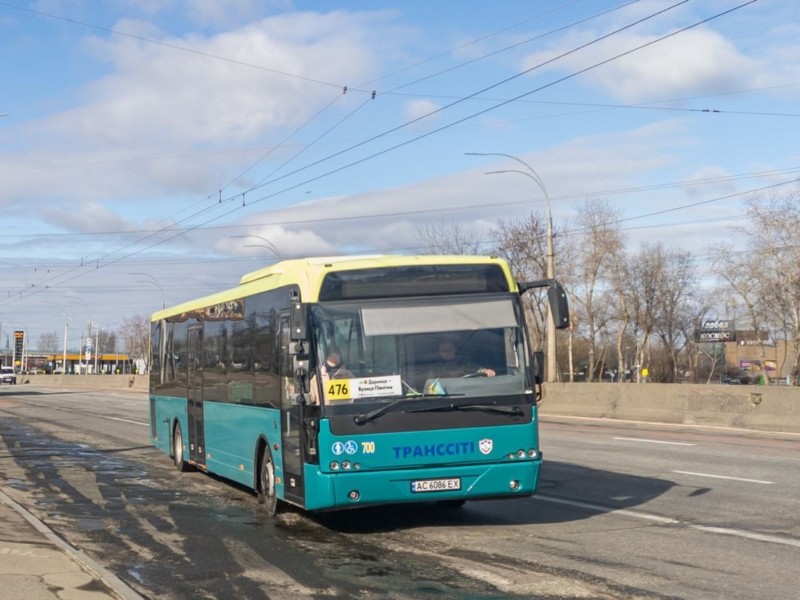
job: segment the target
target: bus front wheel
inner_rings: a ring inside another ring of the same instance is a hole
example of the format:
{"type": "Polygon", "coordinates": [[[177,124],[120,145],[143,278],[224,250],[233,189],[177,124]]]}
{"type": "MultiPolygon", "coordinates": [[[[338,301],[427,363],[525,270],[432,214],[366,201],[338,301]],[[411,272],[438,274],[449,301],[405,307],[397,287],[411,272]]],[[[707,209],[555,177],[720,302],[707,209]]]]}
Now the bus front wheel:
{"type": "Polygon", "coordinates": [[[275,482],[275,470],[274,463],[271,451],[268,445],[263,446],[260,464],[258,497],[259,503],[264,504],[267,514],[273,517],[278,511],[278,501],[275,482]]]}
{"type": "Polygon", "coordinates": [[[184,449],[182,433],[180,425],[176,423],[173,434],[173,443],[172,447],[173,451],[173,460],[176,467],[179,472],[185,472],[189,470],[189,467],[184,458],[184,449]]]}

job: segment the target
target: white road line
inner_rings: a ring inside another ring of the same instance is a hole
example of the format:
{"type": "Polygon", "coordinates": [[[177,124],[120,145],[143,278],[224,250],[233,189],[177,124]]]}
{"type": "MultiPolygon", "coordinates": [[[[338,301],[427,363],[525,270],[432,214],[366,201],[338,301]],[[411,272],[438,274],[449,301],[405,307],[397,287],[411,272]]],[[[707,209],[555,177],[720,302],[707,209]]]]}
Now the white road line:
{"type": "Polygon", "coordinates": [[[117,421],[133,424],[144,426],[148,426],[150,424],[148,423],[135,421],[126,419],[107,416],[97,415],[100,418],[117,421]]]}
{"type": "Polygon", "coordinates": [[[689,446],[695,446],[696,444],[692,443],[678,442],[674,442],[658,440],[639,438],[618,437],[614,437],[613,440],[629,441],[651,443],[668,445],[689,446]]]}
{"type": "Polygon", "coordinates": [[[538,500],[586,509],[602,513],[611,513],[654,522],[661,525],[681,525],[701,532],[732,536],[757,541],[800,548],[800,540],[777,536],[757,533],[736,529],[701,525],[643,512],[624,509],[615,509],[605,506],[547,496],[539,494],[530,497],[534,500],[538,500]]]}
{"type": "Polygon", "coordinates": [[[735,477],[703,473],[685,471],[677,470],[673,470],[674,473],[710,478],[730,480],[753,483],[766,484],[773,484],[776,482],[761,480],[735,477]]]}
{"type": "Polygon", "coordinates": [[[632,511],[624,509],[615,509],[608,507],[584,502],[558,498],[538,494],[531,497],[535,500],[539,500],[581,508],[603,513],[613,513],[656,522],[657,523],[666,525],[681,524],[680,521],[670,518],[637,511],[632,511]]]}

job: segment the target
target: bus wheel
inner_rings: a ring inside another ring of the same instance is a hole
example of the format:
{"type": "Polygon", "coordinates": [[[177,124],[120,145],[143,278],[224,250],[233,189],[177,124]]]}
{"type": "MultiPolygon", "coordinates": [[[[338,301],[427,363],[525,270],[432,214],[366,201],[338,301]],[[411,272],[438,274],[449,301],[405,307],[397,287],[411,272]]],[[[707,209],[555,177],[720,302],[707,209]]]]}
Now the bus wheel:
{"type": "Polygon", "coordinates": [[[189,470],[189,466],[184,459],[184,448],[181,428],[180,424],[176,424],[174,429],[172,441],[173,459],[175,465],[179,472],[185,472],[189,470]]]}
{"type": "Polygon", "coordinates": [[[273,516],[278,512],[278,501],[275,482],[275,472],[274,463],[271,451],[268,445],[265,445],[262,452],[260,464],[260,468],[258,486],[258,497],[259,503],[264,504],[268,515],[273,516]]]}

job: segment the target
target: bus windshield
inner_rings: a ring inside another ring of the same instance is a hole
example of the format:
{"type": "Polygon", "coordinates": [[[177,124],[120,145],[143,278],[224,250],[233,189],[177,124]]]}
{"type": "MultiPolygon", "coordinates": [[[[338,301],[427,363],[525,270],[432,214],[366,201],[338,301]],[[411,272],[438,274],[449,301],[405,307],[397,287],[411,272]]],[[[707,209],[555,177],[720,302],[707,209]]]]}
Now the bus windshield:
{"type": "Polygon", "coordinates": [[[312,397],[318,395],[329,409],[353,403],[380,403],[405,399],[438,398],[480,398],[521,395],[529,388],[526,350],[515,296],[508,294],[484,294],[478,296],[320,303],[311,307],[311,324],[316,354],[315,375],[312,379],[312,397]]]}

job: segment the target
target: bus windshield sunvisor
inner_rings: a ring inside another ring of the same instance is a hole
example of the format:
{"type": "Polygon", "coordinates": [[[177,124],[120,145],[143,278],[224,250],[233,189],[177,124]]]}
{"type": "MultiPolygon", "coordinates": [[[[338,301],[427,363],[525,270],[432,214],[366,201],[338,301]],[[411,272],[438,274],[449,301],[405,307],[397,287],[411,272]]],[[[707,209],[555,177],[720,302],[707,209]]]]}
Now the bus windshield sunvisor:
{"type": "Polygon", "coordinates": [[[461,302],[442,304],[382,307],[363,307],[362,312],[362,321],[365,335],[370,336],[472,330],[513,327],[518,325],[512,302],[506,298],[486,301],[461,302]]]}

